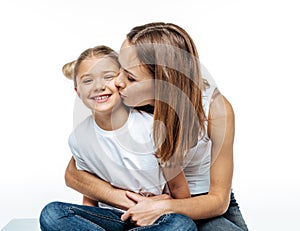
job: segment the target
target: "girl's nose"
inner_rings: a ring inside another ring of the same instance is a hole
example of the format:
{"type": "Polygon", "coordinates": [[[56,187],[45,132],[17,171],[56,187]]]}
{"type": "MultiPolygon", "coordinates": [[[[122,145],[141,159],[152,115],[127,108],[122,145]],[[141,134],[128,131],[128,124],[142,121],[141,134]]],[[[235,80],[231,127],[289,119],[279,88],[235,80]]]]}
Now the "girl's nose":
{"type": "Polygon", "coordinates": [[[94,87],[95,91],[105,90],[106,86],[106,81],[104,79],[100,78],[96,79],[94,83],[94,87]]]}

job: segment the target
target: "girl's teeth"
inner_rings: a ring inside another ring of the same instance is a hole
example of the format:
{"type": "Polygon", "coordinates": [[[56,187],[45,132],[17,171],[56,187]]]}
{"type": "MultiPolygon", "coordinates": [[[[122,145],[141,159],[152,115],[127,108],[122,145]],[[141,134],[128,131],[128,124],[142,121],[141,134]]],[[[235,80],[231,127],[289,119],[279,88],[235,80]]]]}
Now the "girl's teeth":
{"type": "Polygon", "coordinates": [[[96,100],[102,100],[108,98],[108,96],[103,96],[99,97],[96,97],[96,100]]]}

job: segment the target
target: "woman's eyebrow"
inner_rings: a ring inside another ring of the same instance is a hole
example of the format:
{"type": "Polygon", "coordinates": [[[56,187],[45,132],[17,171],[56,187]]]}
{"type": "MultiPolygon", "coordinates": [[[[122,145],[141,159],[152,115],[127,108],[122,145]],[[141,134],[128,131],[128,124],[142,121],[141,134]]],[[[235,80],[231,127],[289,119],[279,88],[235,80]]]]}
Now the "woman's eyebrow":
{"type": "Polygon", "coordinates": [[[121,66],[120,69],[125,71],[127,73],[133,76],[134,77],[138,77],[135,75],[127,69],[122,66],[122,61],[120,56],[119,54],[118,60],[121,66]]]}
{"type": "Polygon", "coordinates": [[[137,76],[133,74],[133,73],[126,69],[122,67],[123,70],[130,75],[137,78],[137,76]]]}

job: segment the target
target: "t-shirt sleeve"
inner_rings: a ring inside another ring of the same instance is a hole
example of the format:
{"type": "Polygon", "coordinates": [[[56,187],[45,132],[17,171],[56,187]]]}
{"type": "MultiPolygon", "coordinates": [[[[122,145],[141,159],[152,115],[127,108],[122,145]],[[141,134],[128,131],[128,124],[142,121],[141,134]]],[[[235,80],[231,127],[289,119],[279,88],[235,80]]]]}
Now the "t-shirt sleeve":
{"type": "Polygon", "coordinates": [[[88,168],[83,158],[82,157],[82,152],[79,147],[78,144],[75,134],[75,132],[72,132],[70,136],[68,141],[69,147],[75,160],[77,170],[83,170],[88,171],[88,168]]]}

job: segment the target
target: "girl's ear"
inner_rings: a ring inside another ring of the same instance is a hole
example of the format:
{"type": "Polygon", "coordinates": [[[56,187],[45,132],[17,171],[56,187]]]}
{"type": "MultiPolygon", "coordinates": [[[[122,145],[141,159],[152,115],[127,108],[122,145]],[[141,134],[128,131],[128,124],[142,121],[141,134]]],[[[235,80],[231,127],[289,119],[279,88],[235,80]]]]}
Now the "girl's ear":
{"type": "Polygon", "coordinates": [[[80,93],[78,91],[77,87],[74,87],[74,89],[76,92],[78,96],[79,97],[80,97],[80,93]]]}

